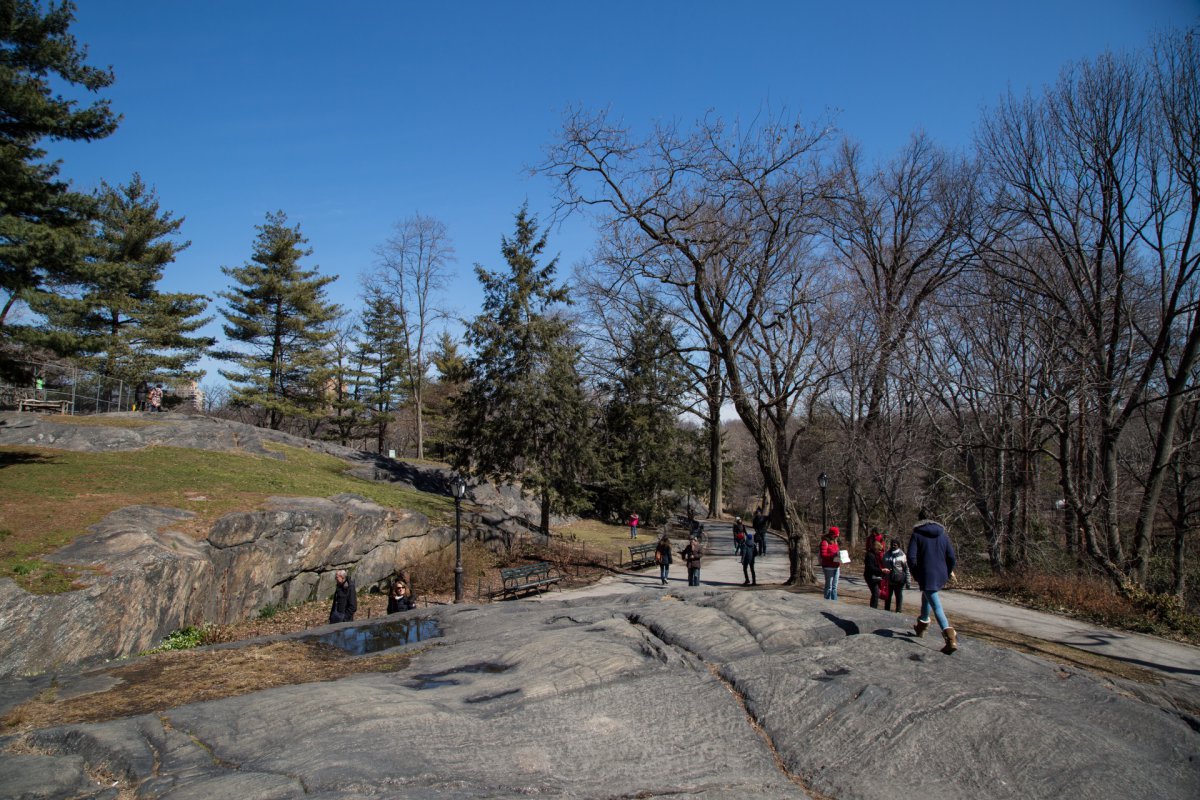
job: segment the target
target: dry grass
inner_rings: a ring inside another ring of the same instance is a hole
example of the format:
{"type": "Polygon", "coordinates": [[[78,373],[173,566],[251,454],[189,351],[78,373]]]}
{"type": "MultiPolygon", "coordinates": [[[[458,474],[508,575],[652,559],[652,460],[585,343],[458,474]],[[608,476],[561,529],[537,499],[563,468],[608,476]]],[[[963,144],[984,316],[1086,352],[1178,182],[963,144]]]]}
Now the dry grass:
{"type": "Polygon", "coordinates": [[[60,700],[54,688],[12,710],[0,722],[6,735],[70,723],[97,722],[157,712],[189,703],[232,697],[274,687],[332,680],[362,672],[395,671],[406,667],[412,654],[406,653],[353,658],[331,646],[308,642],[286,641],[231,649],[210,649],[165,653],[145,657],[104,671],[121,682],[108,690],[60,700]]]}
{"type": "Polygon", "coordinates": [[[999,597],[1028,607],[1085,620],[1111,628],[1152,634],[1200,645],[1200,617],[1186,612],[1174,598],[1148,594],[1127,598],[1118,593],[1109,581],[1095,576],[1081,575],[1059,575],[1037,572],[1015,572],[1004,576],[989,576],[963,580],[961,586],[999,597]]]}

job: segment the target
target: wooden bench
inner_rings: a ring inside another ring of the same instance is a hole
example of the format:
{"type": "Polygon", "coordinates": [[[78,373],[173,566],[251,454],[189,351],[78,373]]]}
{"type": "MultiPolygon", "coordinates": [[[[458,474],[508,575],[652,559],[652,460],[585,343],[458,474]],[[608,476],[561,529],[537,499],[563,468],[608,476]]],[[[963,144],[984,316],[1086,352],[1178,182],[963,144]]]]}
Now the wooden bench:
{"type": "Polygon", "coordinates": [[[629,546],[630,558],[629,568],[638,568],[655,564],[655,552],[657,548],[657,542],[650,543],[634,545],[629,546]]]}
{"type": "Polygon", "coordinates": [[[563,577],[550,575],[551,566],[547,561],[538,563],[508,568],[501,568],[502,587],[491,595],[495,598],[516,597],[526,593],[542,591],[558,583],[563,577]]]}
{"type": "Polygon", "coordinates": [[[62,414],[68,414],[71,404],[69,400],[42,400],[30,398],[23,398],[18,401],[18,411],[47,412],[56,412],[62,414]]]}

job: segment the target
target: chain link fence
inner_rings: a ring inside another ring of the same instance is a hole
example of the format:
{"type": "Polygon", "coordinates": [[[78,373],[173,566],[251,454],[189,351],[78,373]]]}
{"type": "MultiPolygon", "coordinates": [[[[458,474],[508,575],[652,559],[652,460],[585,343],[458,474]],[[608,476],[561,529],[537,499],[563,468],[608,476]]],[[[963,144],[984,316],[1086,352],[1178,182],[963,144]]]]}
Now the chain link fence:
{"type": "MultiPolygon", "coordinates": [[[[0,381],[0,409],[41,408],[60,407],[72,414],[89,414],[139,410],[145,406],[148,384],[137,385],[126,381],[105,377],[96,373],[61,364],[30,362],[19,362],[32,377],[31,382],[21,385],[0,381]]],[[[204,396],[193,381],[177,386],[163,384],[164,408],[176,407],[201,410],[204,396]]]]}

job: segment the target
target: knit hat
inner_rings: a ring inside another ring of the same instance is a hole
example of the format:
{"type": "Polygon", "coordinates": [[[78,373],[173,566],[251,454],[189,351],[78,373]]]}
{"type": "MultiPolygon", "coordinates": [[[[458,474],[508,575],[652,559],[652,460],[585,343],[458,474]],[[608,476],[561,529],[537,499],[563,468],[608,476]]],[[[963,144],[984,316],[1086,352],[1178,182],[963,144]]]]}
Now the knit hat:
{"type": "Polygon", "coordinates": [[[828,531],[831,536],[835,538],[839,537],[840,531],[837,526],[830,526],[828,531]]]}

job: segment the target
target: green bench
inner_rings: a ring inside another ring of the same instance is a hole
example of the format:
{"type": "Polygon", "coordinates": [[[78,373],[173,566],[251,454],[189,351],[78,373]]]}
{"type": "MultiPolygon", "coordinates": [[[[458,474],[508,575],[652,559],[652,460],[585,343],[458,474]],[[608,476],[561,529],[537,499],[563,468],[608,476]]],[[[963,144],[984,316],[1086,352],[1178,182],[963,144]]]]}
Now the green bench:
{"type": "Polygon", "coordinates": [[[630,562],[629,567],[635,569],[655,564],[655,552],[657,548],[657,542],[651,542],[649,543],[629,546],[630,558],[630,562]]]}
{"type": "Polygon", "coordinates": [[[562,580],[562,576],[551,575],[551,565],[547,562],[540,562],[533,564],[516,567],[500,568],[502,584],[501,588],[492,593],[493,598],[503,599],[507,597],[515,597],[528,593],[542,591],[556,584],[562,580]]]}

